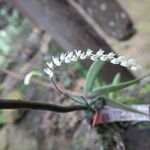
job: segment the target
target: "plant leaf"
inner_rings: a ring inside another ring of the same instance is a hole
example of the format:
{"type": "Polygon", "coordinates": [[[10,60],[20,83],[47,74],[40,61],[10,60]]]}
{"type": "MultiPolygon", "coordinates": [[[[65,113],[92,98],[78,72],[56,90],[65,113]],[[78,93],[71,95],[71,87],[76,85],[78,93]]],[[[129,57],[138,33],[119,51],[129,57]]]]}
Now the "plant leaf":
{"type": "Polygon", "coordinates": [[[104,94],[111,92],[112,92],[123,89],[127,87],[132,85],[133,84],[137,83],[144,78],[150,75],[150,73],[147,74],[141,77],[140,78],[125,82],[120,83],[116,85],[107,85],[103,87],[101,87],[93,91],[88,94],[89,97],[95,97],[99,95],[104,94]]]}
{"type": "Polygon", "coordinates": [[[144,115],[149,116],[149,114],[144,113],[133,108],[131,108],[131,107],[119,102],[117,102],[111,99],[107,99],[107,97],[105,100],[107,105],[115,107],[128,111],[135,113],[141,114],[144,115]]]}
{"type": "Polygon", "coordinates": [[[90,67],[85,80],[84,91],[85,93],[90,92],[93,88],[95,81],[96,78],[98,73],[99,73],[102,68],[104,63],[100,60],[93,62],[91,66],[90,67]]]}
{"type": "Polygon", "coordinates": [[[120,96],[115,99],[113,100],[116,101],[117,101],[121,103],[128,104],[142,104],[144,103],[140,100],[134,97],[131,97],[127,96],[129,97],[125,96],[120,96]]]}
{"type": "MultiPolygon", "coordinates": [[[[112,85],[116,85],[116,84],[120,83],[121,79],[121,74],[119,73],[117,73],[114,78],[112,84],[112,85]]],[[[117,93],[116,92],[112,92],[110,93],[109,94],[109,98],[114,99],[115,99],[117,93]]]]}

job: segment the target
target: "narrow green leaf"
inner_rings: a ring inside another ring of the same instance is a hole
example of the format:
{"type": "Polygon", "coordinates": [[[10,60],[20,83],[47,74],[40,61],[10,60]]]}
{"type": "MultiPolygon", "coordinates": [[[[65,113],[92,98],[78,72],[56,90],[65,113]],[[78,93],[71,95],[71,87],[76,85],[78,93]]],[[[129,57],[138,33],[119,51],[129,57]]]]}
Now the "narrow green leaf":
{"type": "Polygon", "coordinates": [[[98,87],[104,86],[105,82],[104,84],[104,80],[103,82],[99,77],[95,80],[95,87],[100,88],[98,87]]]}
{"type": "Polygon", "coordinates": [[[132,85],[133,84],[137,83],[144,78],[150,75],[150,73],[148,73],[148,74],[141,77],[140,78],[125,82],[115,85],[107,85],[103,87],[101,87],[91,92],[90,92],[88,96],[90,97],[94,97],[99,95],[104,94],[111,92],[112,92],[123,89],[127,87],[132,85]]]}
{"type": "Polygon", "coordinates": [[[120,83],[121,79],[121,74],[119,73],[117,73],[114,78],[112,84],[115,85],[119,83],[120,83]]]}
{"type": "Polygon", "coordinates": [[[86,93],[91,91],[92,90],[97,76],[100,71],[101,70],[104,63],[102,61],[98,60],[98,61],[93,62],[90,68],[89,69],[88,73],[87,74],[85,82],[84,91],[86,93]]]}
{"type": "Polygon", "coordinates": [[[115,107],[128,111],[135,113],[141,114],[144,115],[149,116],[149,114],[144,113],[133,108],[131,108],[131,107],[119,102],[117,102],[111,99],[107,99],[106,97],[106,101],[105,99],[107,105],[115,107]]]}
{"type": "Polygon", "coordinates": [[[115,99],[114,100],[114,101],[118,101],[118,102],[126,104],[143,104],[143,101],[140,100],[134,97],[124,96],[120,96],[115,99]]]}
{"type": "MultiPolygon", "coordinates": [[[[116,85],[120,83],[121,79],[121,74],[119,73],[117,73],[114,78],[112,84],[112,85],[116,85]]],[[[109,98],[114,99],[115,99],[116,95],[116,92],[112,92],[110,93],[109,94],[109,98]]]]}

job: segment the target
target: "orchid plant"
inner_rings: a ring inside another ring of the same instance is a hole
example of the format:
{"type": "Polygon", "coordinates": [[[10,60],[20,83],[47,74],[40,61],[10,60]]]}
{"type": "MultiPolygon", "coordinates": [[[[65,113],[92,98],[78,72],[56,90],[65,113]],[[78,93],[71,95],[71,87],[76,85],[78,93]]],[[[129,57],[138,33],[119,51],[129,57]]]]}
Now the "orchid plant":
{"type": "MultiPolygon", "coordinates": [[[[70,99],[77,103],[81,105],[65,106],[51,104],[39,103],[27,101],[16,101],[8,99],[7,101],[1,98],[0,101],[0,109],[29,109],[53,111],[61,113],[67,113],[67,112],[83,110],[86,112],[86,116],[92,119],[92,125],[95,125],[95,118],[97,118],[98,114],[105,107],[103,106],[108,106],[122,109],[128,111],[148,116],[149,114],[140,111],[129,106],[127,100],[122,98],[120,102],[120,97],[116,97],[116,92],[137,83],[144,78],[150,75],[150,73],[139,78],[125,82],[121,82],[121,77],[119,73],[117,73],[113,80],[112,84],[107,85],[105,84],[101,84],[95,88],[95,82],[99,73],[101,72],[104,63],[107,61],[115,65],[116,64],[126,67],[134,71],[141,69],[141,67],[136,60],[132,59],[128,59],[123,56],[115,57],[115,53],[111,52],[107,54],[101,49],[94,54],[92,49],[87,49],[87,51],[83,52],[80,50],[69,51],[65,53],[63,53],[58,57],[52,57],[50,61],[46,62],[47,66],[43,71],[48,75],[49,79],[59,93],[64,95],[65,97],[70,99]],[[68,64],[80,60],[84,60],[89,59],[93,61],[92,65],[90,67],[86,76],[84,88],[81,92],[74,92],[70,91],[65,93],[66,89],[62,91],[57,85],[54,80],[55,74],[55,69],[60,66],[64,63],[68,64]]],[[[33,71],[26,75],[24,80],[24,84],[29,84],[31,79],[34,75],[43,77],[42,72],[33,71]]]]}
{"type": "Polygon", "coordinates": [[[68,64],[71,63],[81,60],[89,59],[93,61],[93,63],[89,69],[89,70],[86,77],[84,88],[82,92],[82,96],[75,96],[70,98],[74,100],[74,101],[87,106],[92,110],[101,109],[102,100],[105,102],[103,103],[113,107],[117,107],[129,111],[146,115],[149,115],[132,108],[131,108],[127,105],[125,105],[123,101],[121,102],[115,100],[113,96],[116,91],[120,90],[132,85],[133,84],[137,83],[144,78],[149,75],[149,74],[142,77],[141,78],[129,81],[120,83],[120,74],[117,74],[114,78],[113,82],[109,85],[105,85],[101,87],[94,89],[94,84],[98,74],[101,70],[103,66],[104,62],[108,61],[113,64],[117,64],[135,71],[142,68],[141,67],[135,59],[128,59],[123,56],[116,57],[115,53],[111,52],[107,54],[101,49],[99,50],[94,54],[92,49],[87,49],[87,52],[83,52],[80,50],[69,51],[65,53],[63,53],[58,57],[52,57],[51,61],[46,62],[47,66],[48,67],[44,69],[44,71],[48,76],[54,85],[55,84],[53,80],[53,79],[55,75],[55,68],[60,66],[64,63],[68,64]],[[97,101],[101,102],[101,104],[97,102],[97,101]]]}
{"type": "MultiPolygon", "coordinates": [[[[121,82],[121,74],[119,73],[116,74],[111,84],[107,85],[108,84],[100,84],[95,89],[95,82],[97,78],[98,74],[100,74],[100,73],[105,62],[109,62],[115,65],[120,65],[134,71],[140,70],[142,68],[135,59],[127,59],[126,57],[122,56],[116,57],[115,53],[111,52],[107,54],[101,49],[94,53],[94,51],[90,49],[87,49],[84,53],[80,50],[69,51],[65,53],[60,54],[60,56],[56,57],[53,56],[50,61],[46,62],[47,67],[43,70],[48,76],[51,82],[55,85],[56,89],[60,91],[62,93],[59,89],[55,83],[53,79],[55,78],[55,69],[60,66],[64,64],[68,64],[73,63],[79,60],[81,61],[86,59],[90,59],[93,62],[90,67],[86,76],[84,87],[80,94],[75,96],[69,95],[68,98],[69,98],[80,104],[89,107],[87,108],[89,109],[85,110],[85,114],[89,121],[91,121],[91,125],[94,126],[98,124],[96,123],[99,113],[103,109],[105,105],[109,105],[109,106],[122,109],[127,111],[144,115],[150,115],[145,113],[131,107],[130,106],[127,100],[125,99],[120,99],[117,94],[118,91],[137,83],[144,78],[150,75],[150,73],[147,74],[137,79],[132,80],[125,82],[121,82]]],[[[115,132],[110,133],[111,127],[113,131],[117,131],[112,126],[108,125],[110,130],[108,130],[105,127],[101,126],[102,128],[98,128],[99,133],[102,129],[104,133],[102,134],[103,139],[103,143],[105,143],[105,137],[112,136],[116,134],[115,132]],[[107,131],[110,131],[108,132],[104,132],[107,131]]],[[[116,125],[115,128],[119,128],[116,125]]],[[[135,100],[133,103],[134,104],[135,100]]]]}

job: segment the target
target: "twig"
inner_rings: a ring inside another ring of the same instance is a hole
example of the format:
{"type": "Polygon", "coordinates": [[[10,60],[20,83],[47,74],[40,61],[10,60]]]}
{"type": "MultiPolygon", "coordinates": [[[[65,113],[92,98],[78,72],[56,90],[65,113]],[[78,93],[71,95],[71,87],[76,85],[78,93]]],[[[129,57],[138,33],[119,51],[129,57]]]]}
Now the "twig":
{"type": "Polygon", "coordinates": [[[0,97],[0,109],[24,109],[39,110],[52,111],[60,113],[66,113],[74,111],[87,110],[88,110],[90,109],[86,106],[79,105],[67,106],[63,106],[47,103],[49,104],[43,103],[39,103],[35,102],[25,101],[18,99],[19,100],[7,99],[1,99],[0,97]]]}

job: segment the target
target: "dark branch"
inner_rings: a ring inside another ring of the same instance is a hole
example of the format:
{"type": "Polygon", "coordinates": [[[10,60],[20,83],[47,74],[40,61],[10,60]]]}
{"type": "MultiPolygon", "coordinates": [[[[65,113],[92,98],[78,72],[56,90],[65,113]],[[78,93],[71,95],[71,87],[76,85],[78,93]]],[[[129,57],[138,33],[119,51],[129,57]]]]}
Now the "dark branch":
{"type": "Polygon", "coordinates": [[[18,100],[4,99],[0,99],[0,109],[26,109],[39,110],[52,111],[60,113],[66,113],[74,111],[86,110],[90,109],[86,106],[79,105],[67,106],[63,106],[52,104],[41,103],[33,102],[18,100]]]}

